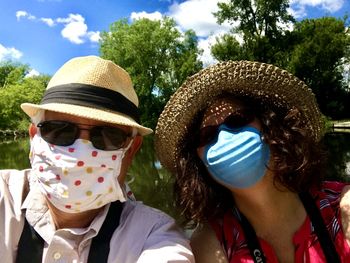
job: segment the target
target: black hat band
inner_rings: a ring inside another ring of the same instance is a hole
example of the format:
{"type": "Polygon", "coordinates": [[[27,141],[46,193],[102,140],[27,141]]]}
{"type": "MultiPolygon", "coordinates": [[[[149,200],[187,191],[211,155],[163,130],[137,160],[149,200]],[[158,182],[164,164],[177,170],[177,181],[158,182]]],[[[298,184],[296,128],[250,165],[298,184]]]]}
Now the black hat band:
{"type": "Polygon", "coordinates": [[[46,90],[40,104],[57,103],[73,104],[74,105],[90,107],[105,110],[122,113],[129,116],[139,123],[139,112],[137,106],[121,94],[118,92],[105,88],[98,87],[93,85],[76,83],[70,83],[72,84],[67,84],[55,86],[46,90]]]}

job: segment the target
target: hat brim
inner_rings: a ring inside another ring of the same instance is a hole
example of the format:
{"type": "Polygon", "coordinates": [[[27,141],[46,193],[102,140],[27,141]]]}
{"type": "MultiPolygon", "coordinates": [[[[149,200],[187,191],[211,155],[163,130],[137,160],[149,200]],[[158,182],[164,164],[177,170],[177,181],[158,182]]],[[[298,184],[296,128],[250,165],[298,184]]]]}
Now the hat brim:
{"type": "Polygon", "coordinates": [[[230,61],[219,63],[202,70],[186,80],[182,86],[174,93],[166,105],[158,120],[155,135],[155,149],[160,162],[172,172],[176,174],[177,168],[177,164],[183,151],[184,141],[188,139],[191,132],[190,128],[195,117],[200,111],[205,109],[212,100],[214,98],[224,93],[231,94],[239,98],[243,97],[250,98],[265,104],[276,107],[278,109],[289,109],[293,107],[299,108],[301,112],[301,119],[305,124],[309,131],[309,135],[313,140],[318,141],[321,137],[323,130],[323,124],[321,120],[321,115],[316,102],[315,96],[305,83],[286,71],[275,66],[263,63],[247,61],[230,61]]]}
{"type": "Polygon", "coordinates": [[[59,103],[51,103],[40,105],[28,103],[24,103],[20,105],[22,109],[29,117],[33,117],[40,110],[46,110],[68,114],[85,118],[101,121],[113,124],[122,125],[133,127],[137,129],[139,134],[143,136],[152,133],[153,131],[152,129],[145,127],[139,124],[134,120],[126,115],[118,112],[110,112],[105,110],[82,106],[76,105],[67,104],[59,103]]]}

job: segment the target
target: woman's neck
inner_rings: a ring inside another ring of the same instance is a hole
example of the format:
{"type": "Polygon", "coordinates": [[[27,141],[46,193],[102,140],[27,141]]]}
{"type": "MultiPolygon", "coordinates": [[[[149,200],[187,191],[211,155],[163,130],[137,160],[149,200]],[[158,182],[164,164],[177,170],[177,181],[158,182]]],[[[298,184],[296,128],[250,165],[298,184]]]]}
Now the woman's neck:
{"type": "Polygon", "coordinates": [[[262,236],[269,235],[269,232],[274,232],[276,228],[288,225],[290,227],[289,230],[293,233],[298,230],[301,225],[304,221],[306,216],[305,210],[297,194],[290,191],[282,187],[277,188],[273,182],[272,175],[267,174],[258,184],[248,189],[232,189],[233,196],[236,206],[242,212],[252,225],[258,235],[262,236]]]}
{"type": "Polygon", "coordinates": [[[304,222],[307,214],[302,203],[299,198],[298,194],[290,191],[282,187],[276,187],[273,181],[273,175],[268,173],[264,177],[257,185],[248,189],[231,189],[236,205],[240,212],[245,215],[255,231],[256,235],[269,243],[274,250],[279,262],[285,262],[289,263],[295,261],[295,249],[293,241],[294,234],[298,231],[304,222]]]}

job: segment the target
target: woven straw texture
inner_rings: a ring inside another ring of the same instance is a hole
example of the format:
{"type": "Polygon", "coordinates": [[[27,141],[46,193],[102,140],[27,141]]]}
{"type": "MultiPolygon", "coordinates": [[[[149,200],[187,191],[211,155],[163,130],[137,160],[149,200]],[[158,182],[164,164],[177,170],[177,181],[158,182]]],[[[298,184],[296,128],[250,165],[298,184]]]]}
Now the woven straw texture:
{"type": "MultiPolygon", "coordinates": [[[[96,56],[87,56],[74,58],[65,63],[54,75],[51,79],[47,87],[47,90],[56,86],[75,83],[92,85],[104,89],[108,89],[119,93],[138,107],[138,98],[131,81],[130,77],[126,71],[111,61],[100,58],[96,56]]],[[[62,103],[51,103],[39,105],[28,103],[23,103],[21,106],[22,110],[30,117],[32,117],[40,110],[47,110],[64,113],[86,118],[102,121],[109,123],[129,126],[137,128],[140,135],[145,135],[151,133],[152,130],[139,124],[130,117],[122,113],[82,106],[62,103]]]]}
{"type": "Polygon", "coordinates": [[[186,80],[184,84],[175,92],[166,105],[159,118],[155,133],[155,147],[157,155],[162,165],[169,169],[172,173],[176,172],[176,162],[181,156],[183,142],[189,132],[189,128],[193,119],[199,111],[204,110],[212,99],[224,92],[233,94],[235,96],[253,98],[267,104],[279,108],[290,109],[293,105],[301,109],[302,119],[306,124],[310,132],[310,137],[316,141],[320,140],[322,135],[323,125],[321,119],[321,115],[316,102],[315,96],[305,83],[300,80],[286,71],[272,65],[257,62],[243,61],[230,61],[220,63],[202,70],[186,80]]]}

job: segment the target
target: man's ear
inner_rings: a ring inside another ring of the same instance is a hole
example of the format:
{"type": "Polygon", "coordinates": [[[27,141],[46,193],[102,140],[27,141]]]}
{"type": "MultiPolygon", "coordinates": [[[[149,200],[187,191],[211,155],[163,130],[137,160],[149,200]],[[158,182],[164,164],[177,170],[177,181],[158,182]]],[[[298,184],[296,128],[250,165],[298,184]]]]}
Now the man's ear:
{"type": "Polygon", "coordinates": [[[32,139],[35,135],[37,133],[37,129],[35,125],[32,123],[29,125],[28,133],[29,132],[30,139],[32,139]]]}

